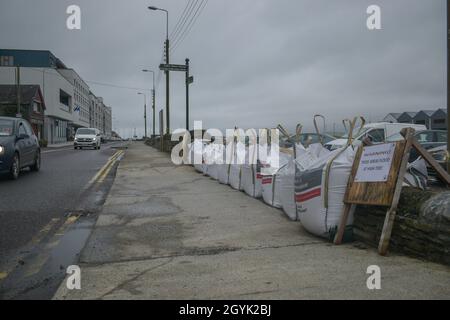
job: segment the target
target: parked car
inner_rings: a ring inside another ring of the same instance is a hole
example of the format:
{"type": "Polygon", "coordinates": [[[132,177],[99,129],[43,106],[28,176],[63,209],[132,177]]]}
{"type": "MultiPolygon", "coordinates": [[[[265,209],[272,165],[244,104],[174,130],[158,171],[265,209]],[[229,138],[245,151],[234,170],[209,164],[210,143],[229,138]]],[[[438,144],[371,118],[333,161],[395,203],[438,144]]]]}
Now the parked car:
{"type": "Polygon", "coordinates": [[[0,117],[0,173],[8,173],[11,179],[15,180],[18,179],[21,169],[28,167],[33,171],[40,171],[41,161],[40,147],[38,139],[35,135],[29,123],[25,120],[21,118],[0,117]]]}
{"type": "MultiPolygon", "coordinates": [[[[422,130],[424,131],[419,131],[415,133],[415,137],[420,144],[427,150],[429,150],[443,146],[447,146],[447,131],[441,130],[422,130]]],[[[403,136],[399,133],[398,133],[391,136],[386,139],[387,142],[393,142],[403,140],[403,136]]],[[[416,160],[419,156],[418,152],[413,148],[411,151],[411,155],[409,161],[412,162],[416,160]]]]}
{"type": "MultiPolygon", "coordinates": [[[[447,144],[431,149],[427,150],[439,164],[446,170],[447,170],[447,164],[449,160],[449,156],[447,152],[447,144]]],[[[428,172],[429,176],[435,177],[437,174],[429,165],[428,167],[428,172]]]]}
{"type": "Polygon", "coordinates": [[[74,141],[74,149],[81,149],[86,147],[93,148],[99,150],[101,147],[101,134],[99,130],[94,128],[79,128],[76,133],[74,141]]]}
{"type": "MultiPolygon", "coordinates": [[[[323,144],[329,143],[337,138],[333,136],[328,134],[308,133],[301,133],[300,136],[299,142],[304,146],[306,147],[312,144],[319,143],[322,141],[323,144]]],[[[297,137],[294,135],[289,138],[289,140],[285,138],[282,139],[280,143],[280,147],[289,148],[293,147],[293,142],[297,137]]]]}
{"type": "MultiPolygon", "coordinates": [[[[422,125],[402,123],[386,123],[383,122],[379,123],[375,123],[367,124],[361,128],[355,128],[353,131],[353,145],[360,145],[363,139],[367,138],[373,143],[380,143],[385,142],[387,138],[395,134],[400,133],[401,130],[409,127],[414,129],[417,131],[423,131],[427,129],[426,126],[422,125]]],[[[348,141],[348,134],[343,136],[343,138],[335,140],[325,144],[325,147],[331,150],[337,149],[346,145],[348,141]]]]}

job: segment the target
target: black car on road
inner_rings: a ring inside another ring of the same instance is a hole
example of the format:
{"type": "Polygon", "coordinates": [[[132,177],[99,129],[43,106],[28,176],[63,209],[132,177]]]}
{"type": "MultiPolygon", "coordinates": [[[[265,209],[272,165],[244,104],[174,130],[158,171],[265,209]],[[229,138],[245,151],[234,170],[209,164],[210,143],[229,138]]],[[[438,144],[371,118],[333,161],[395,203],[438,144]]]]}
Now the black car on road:
{"type": "Polygon", "coordinates": [[[9,174],[10,178],[16,180],[19,176],[20,171],[22,168],[29,167],[33,171],[39,171],[41,162],[40,149],[39,142],[30,125],[27,121],[21,118],[4,117],[0,117],[0,173],[5,173],[9,174]]]}

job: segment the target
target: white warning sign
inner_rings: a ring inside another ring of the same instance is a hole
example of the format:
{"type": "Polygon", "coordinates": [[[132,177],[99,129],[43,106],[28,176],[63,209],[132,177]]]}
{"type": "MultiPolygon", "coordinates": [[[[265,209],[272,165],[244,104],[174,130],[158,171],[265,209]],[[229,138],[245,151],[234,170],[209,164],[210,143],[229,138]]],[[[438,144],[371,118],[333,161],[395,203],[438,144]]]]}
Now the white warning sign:
{"type": "Polygon", "coordinates": [[[356,172],[355,182],[361,183],[364,182],[386,182],[388,179],[395,151],[396,145],[395,143],[389,143],[387,144],[383,144],[372,146],[364,147],[360,161],[357,173],[356,172]]]}

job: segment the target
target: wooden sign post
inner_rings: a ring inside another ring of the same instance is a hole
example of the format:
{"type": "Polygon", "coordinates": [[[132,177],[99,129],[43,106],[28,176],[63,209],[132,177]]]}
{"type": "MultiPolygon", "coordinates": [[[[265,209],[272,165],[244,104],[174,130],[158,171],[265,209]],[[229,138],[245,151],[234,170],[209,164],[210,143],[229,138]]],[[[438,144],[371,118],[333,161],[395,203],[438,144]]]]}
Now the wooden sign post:
{"type": "Polygon", "coordinates": [[[414,133],[414,129],[408,128],[405,132],[405,140],[393,143],[389,143],[381,145],[368,146],[360,147],[357,153],[349,180],[346,194],[344,200],[345,206],[334,242],[337,245],[341,244],[349,214],[354,206],[359,205],[365,205],[384,206],[389,207],[383,228],[378,250],[381,255],[386,255],[398,204],[407,167],[414,133]]]}

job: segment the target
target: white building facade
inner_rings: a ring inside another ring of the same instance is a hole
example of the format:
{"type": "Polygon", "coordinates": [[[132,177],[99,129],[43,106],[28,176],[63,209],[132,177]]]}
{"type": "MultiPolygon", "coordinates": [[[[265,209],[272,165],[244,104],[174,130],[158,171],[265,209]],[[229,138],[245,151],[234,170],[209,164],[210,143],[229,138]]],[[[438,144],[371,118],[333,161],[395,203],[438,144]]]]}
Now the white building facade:
{"type": "Polygon", "coordinates": [[[90,127],[89,114],[89,106],[90,102],[89,93],[90,92],[89,87],[77,73],[72,69],[58,69],[58,72],[72,84],[74,89],[73,100],[73,119],[73,127],[74,131],[79,128],[84,127],[90,127]]]}
{"type": "MultiPolygon", "coordinates": [[[[20,70],[20,81],[22,85],[39,85],[43,95],[46,107],[44,125],[44,138],[50,144],[55,144],[67,142],[70,136],[70,132],[73,121],[73,102],[74,90],[73,85],[56,70],[51,68],[26,68],[22,67],[20,70]]],[[[15,67],[0,67],[0,84],[16,84],[15,67]]]]}
{"type": "Polygon", "coordinates": [[[90,91],[90,127],[99,129],[101,132],[104,138],[108,139],[112,137],[112,108],[105,105],[102,98],[97,96],[90,91]]]}
{"type": "Polygon", "coordinates": [[[105,106],[102,98],[97,98],[90,90],[88,85],[77,73],[74,69],[67,68],[65,64],[48,50],[28,50],[0,49],[0,84],[12,85],[16,83],[16,66],[20,66],[20,85],[39,85],[46,105],[44,127],[44,138],[50,144],[55,144],[67,142],[73,139],[76,129],[84,127],[91,127],[99,129],[107,137],[111,137],[112,118],[112,109],[105,106]]]}

